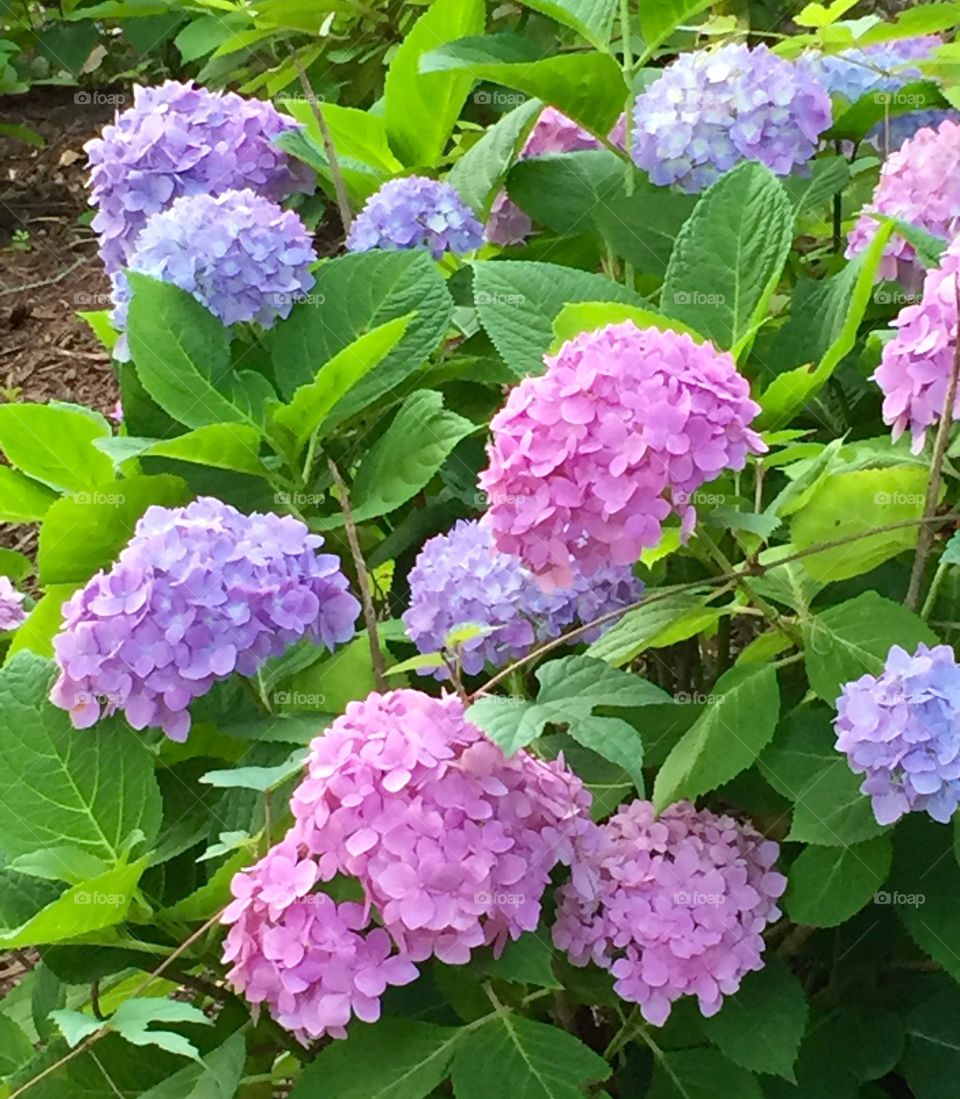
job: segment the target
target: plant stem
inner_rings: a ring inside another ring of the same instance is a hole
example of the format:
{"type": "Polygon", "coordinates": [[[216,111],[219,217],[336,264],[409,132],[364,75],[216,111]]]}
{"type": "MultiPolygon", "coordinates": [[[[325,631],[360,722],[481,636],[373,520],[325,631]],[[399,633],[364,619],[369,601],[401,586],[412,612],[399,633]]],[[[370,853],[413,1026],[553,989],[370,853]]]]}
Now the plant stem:
{"type": "MultiPolygon", "coordinates": [[[[634,101],[634,59],[632,49],[632,30],[630,6],[630,0],[620,0],[620,18],[622,45],[622,71],[628,91],[624,117],[624,146],[626,154],[624,185],[625,196],[629,199],[634,195],[634,166],[631,154],[634,101]]],[[[629,289],[633,289],[635,284],[634,269],[632,262],[624,258],[624,283],[629,289]]]]}
{"type": "Polygon", "coordinates": [[[348,231],[353,221],[345,181],[341,171],[330,131],[323,114],[322,108],[298,56],[294,53],[291,58],[298,75],[300,83],[320,131],[335,193],[344,233],[348,231]]]}

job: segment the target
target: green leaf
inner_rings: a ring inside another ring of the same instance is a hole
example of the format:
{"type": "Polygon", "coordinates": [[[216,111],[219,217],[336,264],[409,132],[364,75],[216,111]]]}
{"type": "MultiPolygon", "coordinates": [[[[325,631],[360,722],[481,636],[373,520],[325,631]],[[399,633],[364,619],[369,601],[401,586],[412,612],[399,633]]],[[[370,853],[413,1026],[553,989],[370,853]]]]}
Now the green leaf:
{"type": "Polygon", "coordinates": [[[95,732],[81,733],[74,730],[66,713],[46,700],[56,672],[50,663],[30,653],[20,653],[0,671],[0,850],[9,857],[63,844],[65,836],[72,844],[112,863],[120,861],[129,836],[139,828],[148,843],[156,836],[161,818],[161,803],[149,752],[119,719],[102,720],[95,732]]]}
{"type": "Polygon", "coordinates": [[[231,769],[210,771],[201,776],[200,782],[219,788],[237,788],[250,789],[262,792],[273,789],[301,771],[307,756],[307,749],[303,748],[293,752],[285,763],[272,767],[245,766],[231,769]]]}
{"type": "Polygon", "coordinates": [[[290,402],[272,409],[269,420],[292,434],[298,452],[304,446],[312,434],[319,428],[338,402],[394,349],[403,337],[415,313],[385,323],[360,336],[320,368],[314,381],[297,388],[290,402]]]}
{"type": "Polygon", "coordinates": [[[660,598],[646,606],[629,611],[588,648],[587,655],[618,667],[630,661],[648,647],[656,647],[665,633],[672,632],[669,644],[693,636],[710,623],[700,616],[706,614],[715,617],[720,613],[704,606],[709,594],[677,593],[660,598]],[[680,623],[687,623],[690,632],[685,629],[679,631],[682,636],[678,636],[673,632],[680,623]]]}
{"type": "Polygon", "coordinates": [[[92,853],[68,844],[64,844],[26,853],[11,860],[7,868],[18,873],[53,881],[61,881],[74,885],[103,873],[108,869],[107,864],[100,858],[92,853]]]}
{"type": "MultiPolygon", "coordinates": [[[[109,434],[109,427],[83,412],[54,404],[0,403],[0,446],[10,463],[29,477],[60,491],[83,491],[113,477],[112,463],[93,447],[93,440],[109,434]]],[[[24,505],[16,499],[21,494],[28,505],[32,494],[32,483],[24,479],[18,482],[6,477],[2,486],[5,490],[9,487],[14,493],[14,508],[24,505]]],[[[36,489],[36,502],[42,507],[43,493],[36,489]]]]}
{"type": "Polygon", "coordinates": [[[232,366],[229,333],[216,317],[188,293],[173,285],[131,271],[128,276],[133,295],[130,303],[127,324],[128,341],[137,374],[144,388],[157,404],[173,418],[192,428],[221,423],[247,422],[258,428],[260,419],[255,407],[256,401],[232,366]]]}
{"type": "Polygon", "coordinates": [[[672,750],[658,773],[654,789],[654,803],[659,810],[682,798],[690,800],[730,780],[753,763],[774,734],[779,714],[779,694],[775,669],[769,666],[746,665],[736,666],[722,676],[712,688],[716,698],[672,750]]]}
{"type": "Polygon", "coordinates": [[[913,1099],[944,1099],[945,1081],[956,1080],[960,1071],[960,998],[956,990],[952,990],[924,1001],[910,1011],[906,1021],[907,1047],[901,1066],[902,1073],[910,1087],[913,1099]]]}
{"type": "Polygon", "coordinates": [[[678,321],[667,318],[653,311],[621,303],[603,302],[579,302],[566,305],[553,322],[557,348],[561,344],[583,332],[593,331],[611,324],[617,324],[630,320],[640,329],[651,328],[688,334],[700,343],[704,339],[692,329],[678,321]]]}
{"type": "Polygon", "coordinates": [[[40,531],[38,561],[40,581],[46,585],[83,583],[102,567],[110,565],[131,538],[137,521],[150,505],[173,507],[185,503],[190,495],[185,484],[180,478],[168,475],[130,477],[122,481],[111,482],[96,489],[59,500],[48,511],[40,531]]]}
{"type": "Polygon", "coordinates": [[[881,672],[891,647],[896,644],[912,652],[920,642],[933,646],[939,643],[935,634],[919,617],[905,607],[870,591],[826,610],[802,623],[805,645],[805,661],[810,685],[819,697],[832,705],[840,695],[843,685],[867,673],[876,675],[881,672]]]}
{"type": "Polygon", "coordinates": [[[19,652],[26,650],[41,656],[53,656],[52,638],[59,632],[63,617],[62,610],[63,604],[73,593],[80,584],[66,584],[62,585],[48,585],[44,594],[15,633],[8,652],[8,660],[19,652]]]}
{"type": "Polygon", "coordinates": [[[525,5],[541,13],[574,30],[598,49],[606,49],[610,42],[614,16],[617,8],[617,0],[523,0],[525,5]]]}
{"type": "Polygon", "coordinates": [[[639,8],[639,24],[645,47],[644,55],[641,61],[645,61],[653,55],[681,25],[685,24],[693,17],[711,6],[711,0],[656,0],[656,3],[642,3],[639,8]]]}
{"type": "Polygon", "coordinates": [[[440,160],[475,78],[470,72],[423,72],[420,66],[422,57],[441,43],[483,32],[485,21],[483,0],[434,0],[430,7],[406,34],[389,65],[384,86],[384,119],[391,146],[407,166],[434,167],[440,160]]]}
{"type": "Polygon", "coordinates": [[[717,1099],[720,1095],[725,1099],[764,1099],[758,1080],[751,1073],[729,1061],[716,1051],[707,1048],[663,1052],[654,1062],[654,1076],[645,1099],[717,1099]]]}
{"type": "Polygon", "coordinates": [[[0,1077],[6,1077],[19,1069],[33,1057],[35,1051],[32,1044],[20,1026],[5,1015],[0,1015],[0,1077]]]}
{"type": "Polygon", "coordinates": [[[379,436],[363,457],[358,469],[351,498],[354,519],[359,522],[392,512],[412,498],[429,483],[457,444],[475,430],[475,424],[443,408],[443,397],[437,391],[417,390],[405,401],[383,435],[379,436]]]}
{"type": "Polygon", "coordinates": [[[234,1099],[243,1074],[246,1055],[244,1035],[236,1033],[220,1046],[205,1055],[199,1063],[188,1065],[142,1094],[139,1099],[234,1099]]]}
{"type": "Polygon", "coordinates": [[[755,162],[745,162],[719,179],[703,194],[693,213],[681,229],[669,264],[660,299],[661,311],[688,324],[723,349],[731,349],[756,327],[762,318],[781,275],[793,238],[794,211],[781,184],[767,168],[755,162]]]}
{"type": "MultiPolygon", "coordinates": [[[[840,115],[824,137],[828,140],[848,140],[858,142],[875,126],[880,125],[882,131],[887,119],[916,111],[943,108],[949,106],[936,84],[932,82],[914,80],[899,86],[895,92],[875,91],[865,95],[840,115]]],[[[878,145],[883,146],[882,135],[878,145]]]]}
{"type": "Polygon", "coordinates": [[[807,847],[790,866],[788,893],[785,898],[785,908],[794,923],[823,927],[837,926],[853,916],[872,900],[889,873],[893,850],[888,835],[881,835],[864,842],[841,847],[807,847]]]}
{"type": "Polygon", "coordinates": [[[106,1022],[79,1012],[65,1009],[51,1013],[72,1048],[85,1038],[104,1027],[115,1032],[127,1041],[137,1046],[155,1045],[169,1052],[200,1059],[196,1049],[185,1037],[168,1030],[149,1030],[153,1023],[184,1023],[212,1025],[212,1021],[198,1008],[191,1004],[153,997],[140,997],[126,1000],[106,1022]]]}
{"type": "Polygon", "coordinates": [[[527,261],[479,261],[474,263],[474,295],[480,321],[504,361],[520,377],[544,372],[543,358],[553,342],[553,322],[568,302],[611,301],[643,306],[644,302],[639,296],[603,276],[546,263],[527,261]]]}
{"type": "Polygon", "coordinates": [[[473,80],[487,80],[504,85],[546,102],[594,133],[605,136],[613,126],[622,110],[627,97],[627,90],[619,65],[608,53],[586,52],[546,56],[529,40],[510,33],[482,37],[466,37],[439,47],[424,55],[419,66],[422,76],[440,72],[467,72],[473,80]]]}
{"type": "Polygon", "coordinates": [[[465,1035],[457,1049],[453,1067],[453,1083],[457,1099],[488,1099],[492,1095],[514,1094],[529,1099],[583,1099],[583,1084],[606,1079],[610,1073],[609,1065],[581,1041],[565,1031],[501,1010],[493,1019],[465,1035]]]}
{"type": "MultiPolygon", "coordinates": [[[[904,1021],[900,1016],[878,1005],[859,1005],[844,1006],[830,1022],[831,1035],[843,1051],[846,1068],[860,1081],[877,1080],[891,1072],[898,1064],[904,1051],[906,1036],[904,1021]]],[[[923,1099],[918,1094],[914,1099],[923,1099]]]]}
{"type": "Polygon", "coordinates": [[[509,168],[516,158],[544,106],[539,100],[533,99],[522,103],[499,119],[454,165],[447,177],[447,182],[451,184],[479,218],[485,220],[509,168]]]}
{"type": "Polygon", "coordinates": [[[476,963],[478,970],[492,979],[531,985],[540,988],[558,989],[562,987],[553,972],[552,965],[554,950],[547,931],[539,930],[523,934],[518,940],[510,940],[499,958],[480,956],[476,963]]]}
{"type": "Polygon", "coordinates": [[[632,783],[642,795],[644,789],[643,760],[643,743],[637,730],[624,719],[588,715],[579,717],[569,723],[568,734],[581,745],[595,752],[603,758],[620,766],[629,776],[632,783]]]}
{"type": "Polygon", "coordinates": [[[460,1030],[412,1020],[387,1017],[372,1027],[352,1027],[346,1040],[330,1044],[307,1065],[290,1095],[290,1099],[312,1099],[319,1094],[327,1094],[338,1099],[421,1099],[431,1094],[446,1076],[454,1050],[461,1037],[460,1030]]]}
{"type": "Polygon", "coordinates": [[[239,850],[222,864],[205,884],[172,906],[158,913],[157,920],[160,924],[201,922],[206,920],[223,908],[231,899],[230,883],[234,875],[254,861],[248,849],[244,848],[239,850]]]}
{"type": "Polygon", "coordinates": [[[133,457],[165,457],[257,476],[264,476],[266,471],[259,457],[261,434],[256,427],[237,423],[205,425],[172,439],[161,440],[121,436],[99,440],[96,445],[108,455],[117,467],[133,457]]]}
{"type": "Polygon", "coordinates": [[[783,185],[794,207],[796,221],[800,222],[807,214],[822,206],[837,193],[843,190],[850,178],[850,169],[847,160],[841,156],[817,158],[809,163],[807,174],[796,173],[782,180],[783,185]]]}
{"type": "Polygon", "coordinates": [[[287,401],[299,387],[313,384],[321,367],[363,335],[389,321],[415,313],[402,339],[386,358],[342,397],[331,412],[332,424],[352,416],[417,372],[442,341],[452,317],[453,303],[445,283],[428,254],[415,250],[403,252],[377,251],[344,255],[322,264],[316,272],[316,282],[309,301],[296,305],[287,321],[271,330],[269,342],[276,380],[287,401]]]}
{"type": "Polygon", "coordinates": [[[705,1034],[729,1060],[750,1071],[775,1075],[794,1081],[794,1068],[806,1027],[808,1008],[803,987],[787,966],[775,956],[766,961],[763,969],[746,975],[737,993],[727,998],[719,1014],[703,1020],[702,1026],[705,1034]]]}
{"type": "Polygon", "coordinates": [[[56,494],[38,482],[6,466],[0,466],[0,522],[25,523],[41,520],[51,505],[57,498],[56,494]]]}

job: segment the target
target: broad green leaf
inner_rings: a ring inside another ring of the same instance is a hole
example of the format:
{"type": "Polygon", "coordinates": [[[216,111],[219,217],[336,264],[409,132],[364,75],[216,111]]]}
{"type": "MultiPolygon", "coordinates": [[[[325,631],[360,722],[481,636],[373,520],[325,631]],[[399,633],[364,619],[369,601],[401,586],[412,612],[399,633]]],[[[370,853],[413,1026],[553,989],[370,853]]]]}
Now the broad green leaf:
{"type": "Polygon", "coordinates": [[[7,576],[14,581],[20,581],[32,571],[32,562],[26,555],[14,550],[0,548],[0,575],[7,576]]]}
{"type": "Polygon", "coordinates": [[[0,466],[0,522],[27,523],[41,520],[51,505],[57,498],[56,494],[40,483],[6,466],[0,466]]]}
{"type": "Polygon", "coordinates": [[[441,46],[424,55],[420,64],[420,74],[465,72],[474,80],[487,80],[510,87],[550,104],[592,132],[605,136],[614,125],[627,98],[627,90],[619,65],[608,53],[592,52],[546,55],[529,39],[510,34],[499,34],[485,37],[467,37],[441,46]]]}
{"type": "Polygon", "coordinates": [[[613,25],[613,21],[617,8],[617,0],[522,0],[526,6],[552,18],[558,22],[574,30],[598,49],[606,49],[609,44],[613,25]]]}
{"type": "Polygon", "coordinates": [[[216,870],[205,884],[169,908],[161,910],[157,915],[157,920],[160,924],[203,922],[223,908],[232,898],[230,883],[235,874],[255,861],[250,852],[245,848],[237,851],[216,870]]]}
{"type": "Polygon", "coordinates": [[[200,778],[200,782],[220,788],[239,788],[256,790],[262,792],[271,790],[302,770],[307,754],[306,748],[294,751],[285,763],[272,767],[245,766],[226,770],[209,771],[200,778]]]}
{"type": "Polygon", "coordinates": [[[288,401],[299,387],[312,385],[322,367],[361,336],[391,320],[417,313],[399,343],[383,361],[339,399],[331,414],[331,424],[353,415],[418,371],[443,340],[452,315],[453,303],[444,281],[427,253],[418,251],[377,251],[344,255],[323,264],[316,270],[316,282],[309,301],[296,305],[288,319],[270,332],[270,347],[277,383],[288,401]]]}
{"type": "Polygon", "coordinates": [[[897,89],[896,93],[875,92],[863,96],[837,119],[824,137],[828,140],[848,140],[858,142],[878,124],[881,128],[880,147],[884,144],[882,132],[887,119],[915,111],[944,108],[949,105],[934,82],[910,81],[897,89]]]}
{"type": "Polygon", "coordinates": [[[800,222],[807,214],[816,211],[818,207],[823,207],[837,192],[842,191],[849,181],[850,169],[847,160],[840,156],[813,159],[807,166],[805,172],[797,172],[781,181],[794,207],[796,221],[800,222]]]}
{"type": "Polygon", "coordinates": [[[627,721],[616,718],[587,715],[570,720],[567,733],[580,744],[621,767],[630,777],[632,783],[642,795],[644,789],[643,760],[643,743],[639,733],[627,721]]]}
{"type": "Polygon", "coordinates": [[[152,1024],[181,1023],[212,1025],[212,1021],[195,1005],[173,1000],[153,997],[140,997],[125,1000],[107,1021],[73,1010],[61,1010],[51,1013],[72,1048],[91,1034],[105,1027],[137,1046],[155,1045],[169,1052],[200,1060],[196,1048],[184,1037],[172,1031],[160,1029],[150,1029],[152,1024]]]}
{"type": "Polygon", "coordinates": [[[432,167],[440,161],[475,77],[471,72],[424,72],[421,68],[421,59],[439,44],[484,32],[485,6],[482,0],[434,0],[429,8],[406,34],[389,65],[384,86],[384,120],[391,145],[398,156],[409,166],[432,167]]]}
{"type": "Polygon", "coordinates": [[[173,507],[185,503],[190,495],[185,484],[180,478],[169,475],[132,477],[103,485],[96,489],[59,500],[49,509],[40,531],[38,561],[40,581],[46,585],[58,585],[84,582],[101,568],[110,565],[132,536],[136,523],[150,505],[173,507]]]}
{"type": "Polygon", "coordinates": [[[606,662],[616,667],[627,663],[647,648],[655,646],[664,633],[673,631],[670,643],[692,636],[704,628],[701,614],[710,608],[703,607],[709,594],[677,593],[656,600],[648,605],[629,611],[588,648],[587,655],[606,662]],[[675,627],[682,622],[688,623],[689,631],[680,631],[684,636],[675,636],[675,627]]]}
{"type": "Polygon", "coordinates": [[[479,699],[470,706],[467,712],[468,719],[479,728],[509,756],[528,745],[539,736],[544,726],[550,719],[549,715],[537,709],[535,704],[520,699],[497,696],[487,696],[479,699]]]}
{"type": "Polygon", "coordinates": [[[0,1015],[0,1078],[7,1076],[19,1069],[33,1057],[35,1051],[31,1042],[19,1025],[5,1015],[0,1015]]]}
{"type": "Polygon", "coordinates": [[[670,698],[664,691],[635,674],[614,669],[587,654],[551,660],[537,669],[536,675],[540,688],[537,701],[542,704],[561,705],[573,702],[616,707],[634,707],[669,702],[670,698]]]}
{"type": "Polygon", "coordinates": [[[728,781],[751,765],[774,734],[779,714],[779,694],[775,669],[768,666],[746,665],[735,667],[723,675],[713,687],[712,693],[718,696],[673,749],[658,773],[654,789],[654,802],[659,810],[682,798],[690,800],[728,781]]]}
{"type": "Polygon", "coordinates": [[[479,954],[474,964],[481,973],[496,980],[502,980],[531,985],[540,988],[562,988],[553,971],[552,963],[555,951],[545,928],[523,934],[519,939],[508,942],[502,954],[497,958],[479,954]]]}
{"type": "Polygon", "coordinates": [[[794,514],[791,524],[791,541],[798,552],[832,541],[852,539],[845,544],[802,557],[802,564],[814,579],[830,582],[867,573],[888,559],[915,547],[919,534],[919,524],[876,534],[869,533],[883,526],[917,520],[923,516],[929,471],[919,466],[903,466],[895,468],[855,470],[833,474],[822,483],[809,503],[794,514]]]}
{"type": "Polygon", "coordinates": [[[745,162],[719,179],[702,196],[693,213],[680,230],[666,274],[660,300],[661,311],[690,325],[723,349],[733,348],[762,318],[781,275],[792,242],[794,213],[783,186],[767,168],[755,162],[745,162]]]}
{"type": "Polygon", "coordinates": [[[889,872],[893,851],[888,835],[881,835],[861,843],[838,847],[808,846],[791,865],[789,875],[789,889],[784,902],[787,913],[795,923],[820,927],[833,927],[846,921],[871,902],[889,872]]]}
{"type": "Polygon", "coordinates": [[[474,261],[474,296],[480,321],[504,361],[520,377],[544,372],[543,358],[553,342],[553,322],[569,302],[613,301],[643,306],[644,302],[639,296],[604,276],[542,262],[524,261],[474,261]]]}
{"type": "Polygon", "coordinates": [[[94,440],[108,434],[110,429],[85,413],[64,406],[22,403],[0,404],[0,447],[11,464],[28,477],[16,480],[7,475],[0,486],[4,491],[4,507],[19,508],[42,505],[43,493],[26,478],[31,478],[57,490],[71,492],[86,490],[113,477],[112,463],[92,445],[94,440]],[[13,497],[12,505],[5,499],[8,489],[13,497]]]}
{"type": "Polygon", "coordinates": [[[566,305],[554,321],[556,340],[555,352],[561,344],[584,332],[594,331],[608,325],[631,321],[640,329],[651,328],[688,334],[698,342],[702,342],[702,337],[692,329],[678,321],[667,318],[653,311],[621,303],[603,302],[579,302],[566,305]]]}
{"type": "Polygon", "coordinates": [[[461,1038],[460,1030],[419,1021],[397,1018],[384,1018],[373,1027],[352,1027],[346,1040],[328,1045],[307,1066],[290,1095],[290,1099],[312,1099],[319,1094],[328,1094],[339,1099],[425,1099],[445,1079],[454,1050],[461,1038]]]}
{"type": "Polygon", "coordinates": [[[245,1037],[240,1033],[236,1033],[220,1046],[205,1055],[199,1063],[190,1064],[142,1094],[139,1099],[233,1099],[243,1075],[246,1056],[245,1037]]]}
{"type": "Polygon", "coordinates": [[[171,439],[162,440],[120,436],[97,441],[98,447],[110,456],[115,465],[120,466],[133,457],[164,457],[264,477],[266,470],[259,457],[261,435],[258,429],[250,425],[231,423],[206,425],[171,439]]]}
{"type": "Polygon", "coordinates": [[[921,1002],[910,1011],[906,1020],[907,1047],[900,1067],[915,1099],[944,1099],[945,1082],[957,1079],[960,1072],[960,994],[953,989],[921,1002]]]}
{"type": "Polygon", "coordinates": [[[539,100],[533,99],[521,104],[506,114],[483,135],[456,163],[447,176],[447,180],[481,220],[485,220],[509,168],[516,158],[544,106],[539,100]]]}
{"type": "Polygon", "coordinates": [[[321,426],[338,401],[342,398],[392,351],[403,337],[415,313],[385,323],[360,336],[321,367],[313,381],[296,389],[289,403],[272,409],[270,416],[271,424],[279,425],[294,437],[297,450],[303,447],[312,434],[321,426]]]}
{"type": "Polygon", "coordinates": [[[794,1067],[806,1028],[808,1007],[803,987],[787,966],[776,957],[767,959],[763,969],[746,975],[737,993],[726,998],[720,1013],[702,1021],[704,1033],[728,1059],[750,1071],[776,1075],[794,1081],[794,1067]]]}
{"type": "Polygon", "coordinates": [[[102,859],[87,850],[66,844],[34,851],[21,855],[9,862],[8,869],[20,873],[53,881],[61,881],[74,886],[87,879],[96,877],[110,869],[102,859]]]}
{"type": "Polygon", "coordinates": [[[648,61],[678,28],[711,6],[711,0],[656,0],[656,3],[640,3],[639,8],[639,27],[645,46],[645,50],[642,61],[648,61]]]}
{"type": "Polygon", "coordinates": [[[655,1059],[652,1084],[645,1099],[719,1099],[764,1099],[757,1077],[711,1049],[687,1049],[665,1052],[655,1059]]]}
{"type": "Polygon", "coordinates": [[[844,13],[857,4],[858,0],[833,0],[825,6],[819,2],[807,3],[795,17],[794,21],[800,26],[818,28],[828,27],[841,18],[844,13]]]}
{"type": "MultiPolygon", "coordinates": [[[[859,1081],[877,1080],[891,1072],[898,1064],[903,1054],[906,1038],[906,1029],[903,1018],[898,1014],[874,1004],[855,1004],[842,1007],[839,1013],[831,1018],[830,1027],[834,1041],[842,1048],[846,1067],[859,1081]]],[[[924,1099],[918,1095],[915,1099],[924,1099]]]]}
{"type": "Polygon", "coordinates": [[[488,1022],[466,1034],[457,1048],[453,1066],[453,1084],[457,1099],[488,1099],[492,1095],[517,1095],[529,1099],[582,1099],[585,1083],[604,1080],[610,1073],[610,1067],[600,1056],[571,1034],[563,1030],[501,1010],[488,1022]]]}
{"type": "Polygon", "coordinates": [[[827,609],[803,622],[806,668],[812,689],[827,703],[834,705],[844,684],[867,673],[876,675],[881,672],[891,647],[898,644],[912,653],[920,642],[933,646],[939,643],[935,634],[918,616],[903,606],[870,591],[827,609]]]}
{"type": "Polygon", "coordinates": [[[139,828],[149,843],[158,832],[162,806],[149,751],[118,718],[106,719],[93,731],[76,732],[67,714],[46,700],[56,672],[52,664],[30,653],[20,653],[0,671],[0,849],[8,858],[61,844],[67,836],[70,843],[110,862],[119,862],[130,835],[139,828]]]}

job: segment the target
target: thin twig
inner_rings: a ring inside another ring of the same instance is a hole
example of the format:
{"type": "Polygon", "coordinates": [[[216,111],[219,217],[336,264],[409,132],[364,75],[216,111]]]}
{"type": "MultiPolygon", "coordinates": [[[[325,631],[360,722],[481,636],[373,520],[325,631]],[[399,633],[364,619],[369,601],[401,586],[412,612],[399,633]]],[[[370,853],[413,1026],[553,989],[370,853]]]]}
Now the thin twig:
{"type": "Polygon", "coordinates": [[[329,469],[338,490],[340,506],[343,515],[346,533],[360,588],[364,618],[369,640],[372,666],[377,690],[383,693],[387,688],[385,666],[379,640],[376,612],[371,595],[366,567],[359,543],[356,525],[353,518],[347,487],[333,459],[328,459],[329,469]]]}
{"type": "MultiPolygon", "coordinates": [[[[955,336],[955,351],[943,409],[937,431],[923,515],[928,519],[936,516],[943,467],[954,417],[954,408],[960,374],[960,279],[955,278],[955,296],[957,311],[957,326],[955,336]]],[[[927,559],[932,548],[934,532],[930,526],[924,524],[921,528],[914,562],[905,603],[908,608],[915,611],[919,603],[920,591],[927,559]]]]}
{"type": "Polygon", "coordinates": [[[321,105],[311,85],[298,56],[294,53],[291,60],[298,74],[300,83],[320,131],[344,231],[348,231],[352,221],[352,216],[345,181],[341,171],[330,131],[323,113],[321,105]]]}
{"type": "Polygon", "coordinates": [[[0,296],[12,295],[53,285],[60,282],[80,267],[89,261],[89,257],[83,257],[55,276],[39,281],[9,288],[0,289],[0,296]]]}

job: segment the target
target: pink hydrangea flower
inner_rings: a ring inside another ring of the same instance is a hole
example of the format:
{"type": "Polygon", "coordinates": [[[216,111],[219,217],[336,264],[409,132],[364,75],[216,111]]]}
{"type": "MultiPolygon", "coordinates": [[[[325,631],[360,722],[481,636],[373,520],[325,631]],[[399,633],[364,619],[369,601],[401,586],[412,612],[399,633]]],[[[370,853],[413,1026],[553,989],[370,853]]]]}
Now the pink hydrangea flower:
{"type": "Polygon", "coordinates": [[[592,576],[603,564],[627,565],[660,540],[662,523],[673,510],[681,514],[684,533],[691,531],[697,516],[689,501],[695,491],[727,469],[742,470],[748,453],[767,449],[749,424],[759,411],[730,354],[677,332],[643,329],[628,321],[578,335],[564,344],[540,377],[526,378],[512,390],[504,408],[493,418],[488,467],[479,479],[491,502],[489,514],[499,550],[519,556],[546,586],[570,587],[577,572],[592,576]]]}
{"type": "Polygon", "coordinates": [[[780,850],[776,843],[765,839],[751,826],[680,801],[656,817],[652,803],[638,800],[623,807],[604,825],[593,825],[579,841],[571,881],[558,891],[558,911],[552,939],[578,967],[594,962],[615,976],[614,988],[623,999],[639,1004],[644,1018],[654,1026],[665,1023],[677,998],[696,994],[702,1014],[710,1017],[722,1007],[723,997],[736,992],[745,973],[762,968],[763,929],[781,916],[776,902],[786,888],[787,879],[773,868],[780,850]]]}
{"type": "MultiPolygon", "coordinates": [[[[892,425],[895,442],[909,426],[912,437],[912,449],[915,454],[923,449],[927,428],[938,422],[943,413],[957,341],[957,273],[960,268],[960,237],[952,242],[943,255],[939,266],[926,273],[921,301],[903,308],[894,322],[898,334],[883,349],[881,363],[873,377],[884,393],[883,416],[885,423],[892,425]]],[[[952,419],[960,418],[960,393],[952,411],[952,419]]]]}
{"type": "MultiPolygon", "coordinates": [[[[885,161],[873,199],[864,209],[849,238],[846,256],[852,257],[865,249],[873,239],[879,224],[870,214],[877,213],[909,222],[946,241],[951,240],[960,226],[960,123],[947,119],[936,129],[921,129],[885,161]]],[[[910,287],[919,281],[915,248],[895,232],[885,250],[879,273],[882,279],[899,279],[910,287]]]]}

